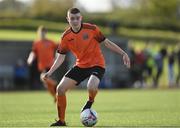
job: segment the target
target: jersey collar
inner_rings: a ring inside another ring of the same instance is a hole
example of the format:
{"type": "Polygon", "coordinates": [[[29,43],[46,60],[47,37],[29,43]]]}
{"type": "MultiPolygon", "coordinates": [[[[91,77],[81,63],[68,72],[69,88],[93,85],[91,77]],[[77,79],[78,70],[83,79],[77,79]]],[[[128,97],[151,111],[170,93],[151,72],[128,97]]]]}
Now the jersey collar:
{"type": "Polygon", "coordinates": [[[77,34],[81,31],[83,27],[83,23],[81,23],[81,27],[80,27],[79,31],[75,32],[75,30],[74,32],[72,28],[70,28],[73,33],[77,34]]]}

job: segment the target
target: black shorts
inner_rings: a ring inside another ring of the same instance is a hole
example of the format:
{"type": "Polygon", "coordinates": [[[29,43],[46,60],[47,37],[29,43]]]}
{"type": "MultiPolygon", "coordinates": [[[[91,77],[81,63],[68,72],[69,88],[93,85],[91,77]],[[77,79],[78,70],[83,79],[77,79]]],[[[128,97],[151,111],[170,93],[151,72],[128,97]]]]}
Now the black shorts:
{"type": "Polygon", "coordinates": [[[92,75],[94,75],[98,77],[99,79],[100,80],[101,80],[105,72],[105,69],[99,66],[95,66],[90,68],[81,68],[77,66],[74,67],[68,71],[65,75],[65,77],[71,78],[72,79],[76,81],[78,83],[75,85],[78,85],[87,78],[91,76],[92,75]]]}

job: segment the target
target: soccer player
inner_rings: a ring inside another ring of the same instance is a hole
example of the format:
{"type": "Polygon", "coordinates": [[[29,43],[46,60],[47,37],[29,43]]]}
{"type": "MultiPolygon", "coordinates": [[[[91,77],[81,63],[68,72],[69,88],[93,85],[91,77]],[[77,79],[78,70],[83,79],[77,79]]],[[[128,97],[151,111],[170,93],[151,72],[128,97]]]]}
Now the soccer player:
{"type": "Polygon", "coordinates": [[[53,126],[66,126],[65,120],[66,100],[66,92],[70,89],[78,85],[84,80],[87,78],[89,78],[87,85],[87,86],[89,97],[87,102],[82,109],[82,111],[86,109],[91,107],[95,99],[95,97],[98,91],[98,86],[102,78],[105,71],[105,62],[100,48],[100,44],[104,45],[111,50],[117,53],[123,57],[124,64],[129,68],[130,68],[130,60],[128,56],[122,49],[112,42],[106,38],[105,37],[101,32],[99,28],[95,25],[87,23],[82,23],[82,17],[80,11],[76,8],[72,8],[68,10],[67,15],[67,20],[69,24],[70,27],[66,30],[62,36],[57,52],[59,53],[53,65],[50,69],[43,77],[43,79],[45,79],[49,78],[54,71],[62,64],[65,58],[68,51],[72,52],[76,58],[76,63],[74,67],[68,71],[62,79],[57,87],[57,108],[59,120],[58,120],[54,123],[50,125],[53,126]]]}
{"type": "MultiPolygon", "coordinates": [[[[57,45],[52,41],[46,38],[47,30],[45,27],[41,26],[40,26],[37,31],[37,33],[39,37],[39,39],[34,42],[32,47],[32,51],[31,51],[27,60],[27,62],[30,66],[36,57],[37,59],[38,65],[38,69],[41,73],[41,75],[49,70],[52,65],[54,61],[54,56],[55,52],[57,49],[58,45],[57,45]]],[[[48,90],[54,98],[54,101],[56,101],[56,88],[57,82],[54,80],[50,78],[46,78],[48,79],[42,81],[44,85],[48,90]]]]}

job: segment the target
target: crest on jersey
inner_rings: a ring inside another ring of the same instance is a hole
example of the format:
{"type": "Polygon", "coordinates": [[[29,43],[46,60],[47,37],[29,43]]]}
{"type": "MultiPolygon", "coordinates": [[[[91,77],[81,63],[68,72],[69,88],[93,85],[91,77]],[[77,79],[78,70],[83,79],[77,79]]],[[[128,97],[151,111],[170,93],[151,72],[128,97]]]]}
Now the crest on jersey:
{"type": "Polygon", "coordinates": [[[89,37],[87,33],[84,33],[83,36],[83,40],[87,40],[89,37]]]}

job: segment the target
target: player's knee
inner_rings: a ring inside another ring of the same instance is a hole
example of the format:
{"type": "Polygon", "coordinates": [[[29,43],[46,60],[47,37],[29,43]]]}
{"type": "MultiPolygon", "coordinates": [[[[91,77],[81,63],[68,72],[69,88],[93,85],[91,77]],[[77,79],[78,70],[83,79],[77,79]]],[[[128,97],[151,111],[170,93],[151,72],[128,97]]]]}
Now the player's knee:
{"type": "Polygon", "coordinates": [[[66,91],[62,86],[58,86],[56,90],[57,91],[57,95],[65,95],[66,91]]]}
{"type": "Polygon", "coordinates": [[[94,85],[88,85],[87,88],[89,91],[97,91],[98,90],[98,86],[94,85]]]}
{"type": "Polygon", "coordinates": [[[97,77],[92,75],[89,80],[87,85],[87,89],[90,91],[97,91],[98,89],[99,82],[100,82],[98,78],[97,77]]]}

